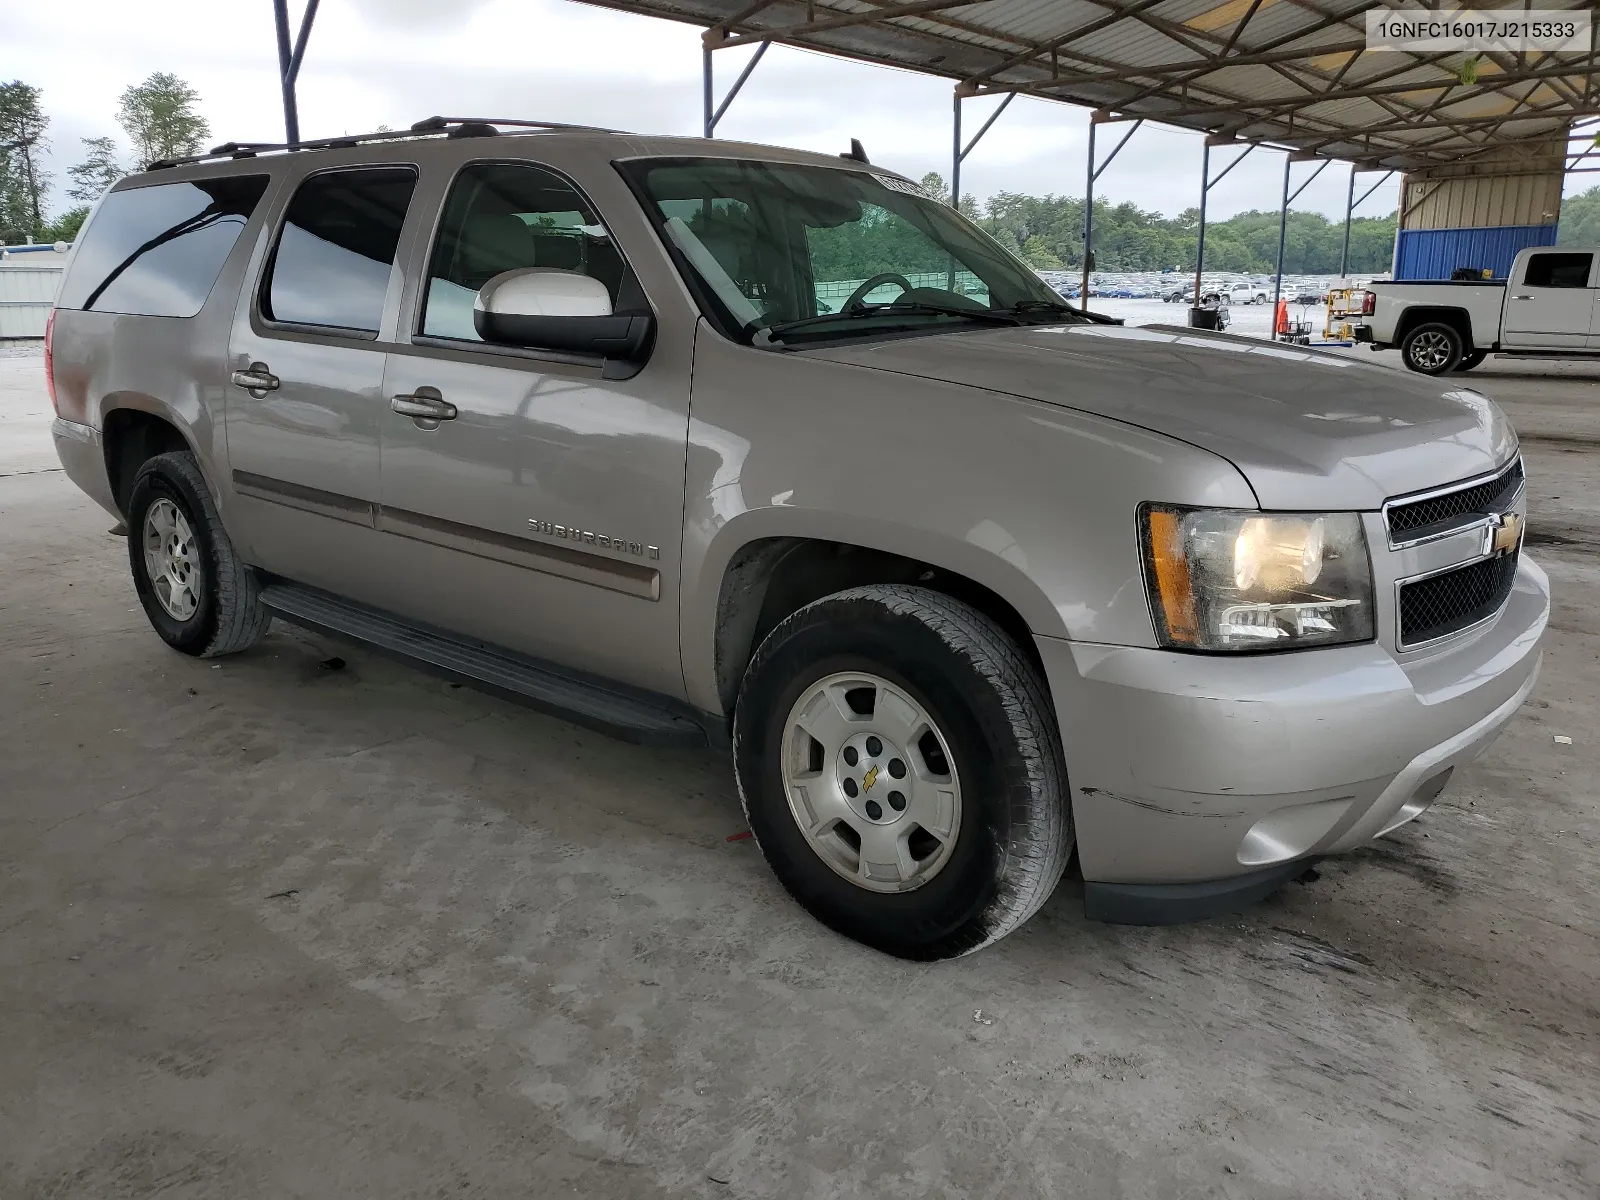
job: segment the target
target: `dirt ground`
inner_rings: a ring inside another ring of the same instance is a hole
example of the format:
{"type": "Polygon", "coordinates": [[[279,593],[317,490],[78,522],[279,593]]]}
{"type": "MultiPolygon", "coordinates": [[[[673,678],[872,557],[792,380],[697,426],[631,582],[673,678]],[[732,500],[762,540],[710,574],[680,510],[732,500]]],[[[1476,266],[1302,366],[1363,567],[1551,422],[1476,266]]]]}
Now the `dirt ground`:
{"type": "Polygon", "coordinates": [[[282,625],[253,652],[215,664],[174,655],[149,631],[128,580],[125,541],[56,468],[37,353],[0,359],[0,1197],[10,1198],[859,1197],[1585,1198],[1600,1195],[1600,967],[1596,853],[1600,840],[1600,367],[1489,363],[1461,380],[1501,400],[1521,429],[1533,492],[1529,542],[1556,585],[1544,673],[1531,703],[1426,817],[1239,916],[1183,927],[1138,930],[1087,923],[1071,882],[1022,932],[972,958],[926,967],[891,960],[829,934],[787,900],[747,840],[726,763],[713,756],[632,748],[282,625]]]}

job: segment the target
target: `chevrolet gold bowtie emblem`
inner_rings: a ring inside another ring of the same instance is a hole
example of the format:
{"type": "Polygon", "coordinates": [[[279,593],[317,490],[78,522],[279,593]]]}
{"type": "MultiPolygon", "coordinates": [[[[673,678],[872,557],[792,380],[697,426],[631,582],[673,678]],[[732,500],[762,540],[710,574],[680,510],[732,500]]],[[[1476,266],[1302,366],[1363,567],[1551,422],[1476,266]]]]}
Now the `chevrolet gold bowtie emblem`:
{"type": "Polygon", "coordinates": [[[1517,549],[1520,544],[1523,526],[1523,518],[1515,513],[1508,513],[1499,516],[1496,522],[1490,526],[1487,553],[1493,557],[1509,553],[1517,549]]]}
{"type": "Polygon", "coordinates": [[[863,790],[868,792],[872,788],[879,774],[880,768],[874,765],[863,777],[863,790]]]}

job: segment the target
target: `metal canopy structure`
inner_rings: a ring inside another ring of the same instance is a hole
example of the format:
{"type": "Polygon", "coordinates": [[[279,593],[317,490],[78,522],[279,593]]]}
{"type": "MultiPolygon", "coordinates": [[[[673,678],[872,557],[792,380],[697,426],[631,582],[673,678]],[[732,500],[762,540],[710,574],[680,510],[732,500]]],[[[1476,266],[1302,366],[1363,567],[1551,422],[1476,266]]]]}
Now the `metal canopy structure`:
{"type": "MultiPolygon", "coordinates": [[[[1485,155],[1522,141],[1561,135],[1576,117],[1600,113],[1597,47],[1576,53],[1430,54],[1366,50],[1365,13],[1402,5],[1398,0],[897,0],[583,0],[603,7],[705,26],[707,49],[773,42],[954,79],[958,97],[1020,93],[1373,167],[1416,170],[1485,155]]],[[[1594,0],[1538,0],[1539,9],[1591,9],[1594,0]]],[[[1477,7],[1522,9],[1521,0],[1479,0],[1477,7]]]]}
{"type": "MultiPolygon", "coordinates": [[[[1350,163],[1341,275],[1346,273],[1353,210],[1398,170],[1429,189],[1401,204],[1401,226],[1407,215],[1452,177],[1482,172],[1506,177],[1600,172],[1586,163],[1600,143],[1592,128],[1600,115],[1600,46],[1592,29],[1587,49],[1569,52],[1419,53],[1369,50],[1366,44],[1366,14],[1381,10],[1437,9],[1440,0],[580,0],[581,3],[703,27],[703,135],[709,137],[773,43],[954,80],[950,203],[960,206],[961,165],[1018,94],[1091,108],[1084,208],[1083,305],[1093,267],[1094,183],[1145,121],[1185,128],[1204,134],[1194,305],[1200,306],[1208,195],[1219,181],[1253,150],[1264,145],[1287,152],[1279,233],[1276,291],[1281,293],[1287,208],[1330,160],[1350,163]],[[756,49],[719,103],[714,85],[714,51],[753,45],[756,49]],[[962,102],[985,95],[1001,100],[970,140],[962,141],[962,102]],[[1096,127],[1105,122],[1132,122],[1129,130],[1105,159],[1097,162],[1096,127]],[[1236,145],[1240,152],[1215,176],[1211,173],[1211,149],[1236,145]],[[1320,164],[1291,195],[1291,166],[1298,161],[1320,164]],[[1384,177],[1356,200],[1354,175],[1382,171],[1384,177]],[[1573,149],[1573,139],[1594,137],[1594,146],[1573,149]]],[[[304,0],[296,32],[287,0],[273,0],[287,142],[299,145],[296,84],[319,1],[304,0]]],[[[1598,0],[1538,0],[1541,10],[1589,12],[1598,0]]],[[[1532,0],[1478,0],[1478,7],[1522,11],[1532,0]]]]}

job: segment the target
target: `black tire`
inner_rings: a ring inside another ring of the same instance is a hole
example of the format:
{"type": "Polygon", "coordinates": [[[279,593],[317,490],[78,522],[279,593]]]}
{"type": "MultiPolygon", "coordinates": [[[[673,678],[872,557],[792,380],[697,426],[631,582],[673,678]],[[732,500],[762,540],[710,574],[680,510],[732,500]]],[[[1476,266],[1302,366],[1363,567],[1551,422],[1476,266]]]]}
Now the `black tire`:
{"type": "Polygon", "coordinates": [[[969,606],[927,589],[902,584],[853,588],[818,600],[786,618],[762,642],[744,675],[734,715],[734,760],[740,795],[751,830],[782,885],[818,920],[838,932],[899,958],[928,961],[963,955],[1001,938],[1025,922],[1050,896],[1067,864],[1073,844],[1069,797],[1057,722],[1045,687],[1034,665],[993,621],[969,606]],[[781,773],[782,740],[791,709],[809,686],[832,672],[870,670],[921,703],[944,735],[962,787],[962,813],[949,858],[936,875],[914,890],[885,893],[858,887],[825,863],[791,813],[781,773]]]}
{"type": "Polygon", "coordinates": [[[1454,368],[1458,372],[1469,371],[1482,363],[1487,357],[1487,351],[1475,350],[1464,355],[1454,368]]]}
{"type": "Polygon", "coordinates": [[[213,657],[245,650],[265,635],[273,618],[259,601],[259,585],[251,569],[239,559],[225,531],[196,459],[189,452],[167,452],[146,460],[137,471],[129,496],[127,520],[130,565],[138,596],[154,629],[170,647],[195,657],[213,657]],[[195,610],[185,619],[178,619],[164,609],[151,580],[145,560],[145,519],[151,507],[164,498],[176,506],[190,526],[199,549],[195,610]]]}
{"type": "Polygon", "coordinates": [[[1410,370],[1429,375],[1438,375],[1451,372],[1462,359],[1465,349],[1461,335],[1453,326],[1439,322],[1428,322],[1411,329],[1400,342],[1400,349],[1404,363],[1410,370]]]}

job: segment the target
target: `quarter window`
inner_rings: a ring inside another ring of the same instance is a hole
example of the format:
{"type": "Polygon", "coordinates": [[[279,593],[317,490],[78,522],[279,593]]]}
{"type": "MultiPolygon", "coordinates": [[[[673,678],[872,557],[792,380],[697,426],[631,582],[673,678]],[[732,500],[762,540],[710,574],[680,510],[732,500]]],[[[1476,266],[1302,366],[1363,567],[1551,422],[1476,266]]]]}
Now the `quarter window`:
{"type": "Polygon", "coordinates": [[[304,180],[289,204],[261,300],[262,314],[272,321],[377,334],[405,217],[417,177],[410,168],[379,168],[328,172],[304,180]]]}
{"type": "Polygon", "coordinates": [[[241,232],[265,192],[270,178],[265,175],[237,175],[119,190],[108,194],[82,237],[58,303],[60,307],[160,317],[192,317],[201,310],[241,232]]]}
{"type": "Polygon", "coordinates": [[[1554,288],[1587,288],[1593,256],[1586,253],[1545,253],[1531,256],[1524,281],[1527,286],[1554,288]]]}
{"type": "Polygon", "coordinates": [[[557,173],[526,164],[479,164],[465,167],[456,178],[447,199],[430,262],[426,300],[419,331],[424,335],[468,341],[482,341],[474,326],[473,312],[478,290],[493,277],[507,271],[537,267],[574,272],[593,277],[605,285],[616,308],[627,268],[606,227],[583,195],[557,173]]]}

